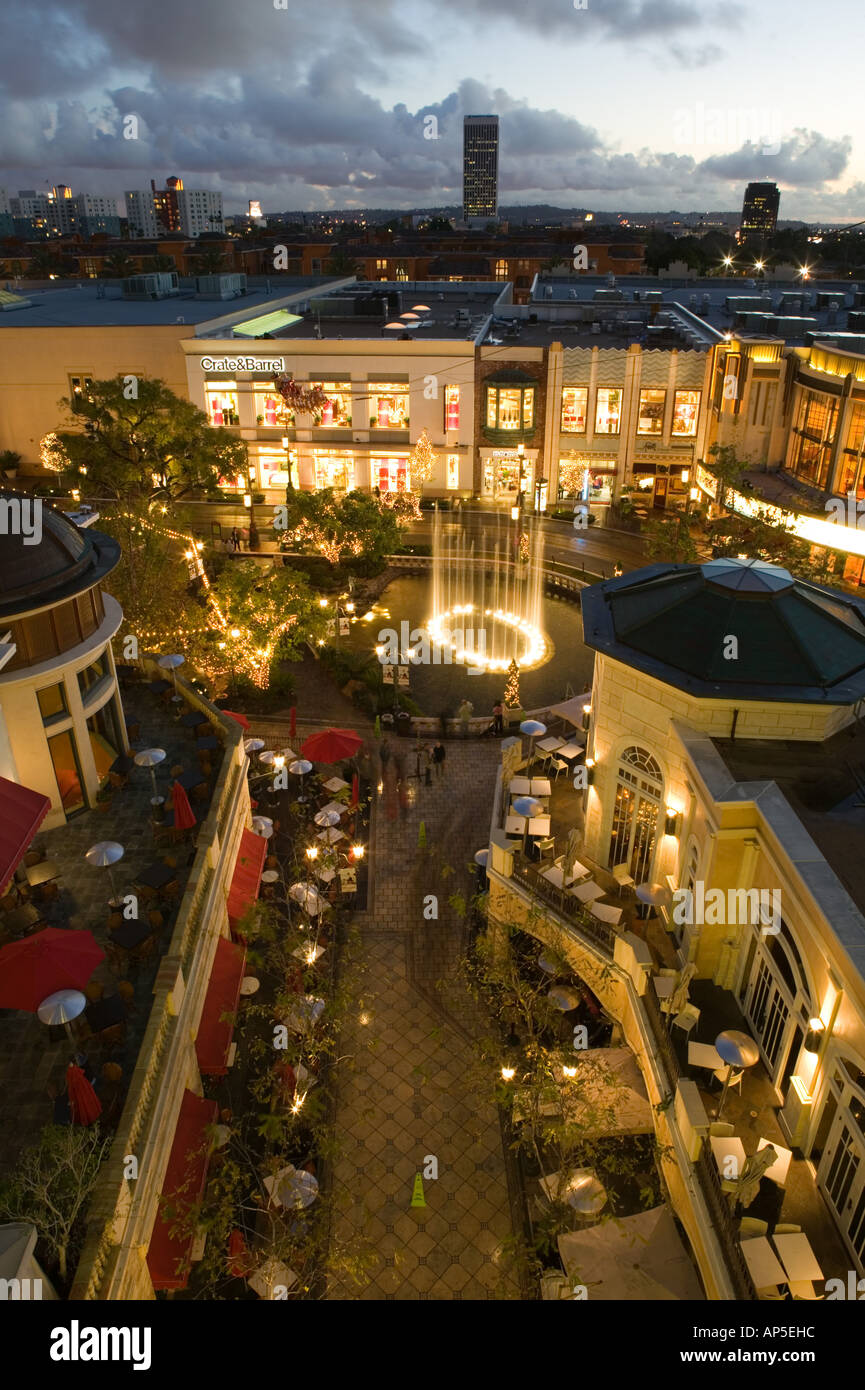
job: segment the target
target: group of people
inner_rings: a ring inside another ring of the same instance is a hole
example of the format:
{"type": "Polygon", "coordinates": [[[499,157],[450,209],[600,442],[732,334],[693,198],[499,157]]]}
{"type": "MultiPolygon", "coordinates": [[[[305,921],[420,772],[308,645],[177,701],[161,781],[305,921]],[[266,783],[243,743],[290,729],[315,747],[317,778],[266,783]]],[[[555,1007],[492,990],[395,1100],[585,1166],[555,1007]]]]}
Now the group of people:
{"type": "MultiPolygon", "coordinates": [[[[459,707],[457,714],[461,726],[462,736],[467,738],[470,728],[470,722],[474,712],[474,708],[471,702],[465,697],[459,707]]],[[[492,709],[493,723],[490,731],[497,736],[504,732],[504,709],[501,699],[498,699],[492,709]]]]}

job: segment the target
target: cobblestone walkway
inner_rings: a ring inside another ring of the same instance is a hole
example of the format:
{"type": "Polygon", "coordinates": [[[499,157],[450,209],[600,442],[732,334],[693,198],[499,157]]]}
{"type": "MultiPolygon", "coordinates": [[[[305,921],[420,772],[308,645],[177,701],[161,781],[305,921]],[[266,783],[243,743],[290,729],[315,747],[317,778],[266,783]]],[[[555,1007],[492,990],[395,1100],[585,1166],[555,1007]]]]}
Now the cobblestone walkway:
{"type": "MultiPolygon", "coordinates": [[[[450,895],[471,893],[474,879],[467,867],[476,849],[486,843],[498,757],[498,745],[449,741],[445,776],[429,788],[412,779],[404,806],[397,804],[394,763],[386,770],[384,794],[377,803],[373,847],[373,889],[369,912],[354,919],[362,933],[355,983],[361,1000],[339,1050],[354,1060],[343,1070],[336,1121],[339,1155],[334,1166],[334,1249],[355,1248],[373,1252],[360,1284],[334,1274],[327,1294],[330,1299],[423,1300],[519,1299],[520,1290],[501,1249],[512,1234],[511,1203],[496,1107],[476,1091],[474,1040],[482,1023],[454,971],[465,948],[465,922],[448,903],[450,895]],[[438,1178],[423,1180],[425,1207],[411,1208],[414,1181],[430,1155],[438,1161],[438,1178]],[[424,920],[424,897],[438,897],[438,920],[424,920]],[[417,848],[421,820],[426,826],[427,852],[417,848]]],[[[414,770],[413,745],[404,744],[409,772],[414,770]]]]}

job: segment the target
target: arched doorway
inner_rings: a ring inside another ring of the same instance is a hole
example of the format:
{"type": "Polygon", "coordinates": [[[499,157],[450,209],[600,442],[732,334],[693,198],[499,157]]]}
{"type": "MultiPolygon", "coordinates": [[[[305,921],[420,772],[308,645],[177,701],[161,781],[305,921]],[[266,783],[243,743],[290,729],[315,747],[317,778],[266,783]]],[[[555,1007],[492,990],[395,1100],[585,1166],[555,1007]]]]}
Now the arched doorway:
{"type": "Polygon", "coordinates": [[[817,1166],[817,1179],[860,1272],[865,1271],[865,1071],[851,1056],[836,1055],[828,1073],[828,1085],[814,1144],[809,1156],[817,1166]]]}
{"type": "Polygon", "coordinates": [[[620,757],[616,785],[609,857],[610,868],[627,863],[628,871],[638,884],[650,880],[663,797],[663,774],[657,761],[647,750],[635,745],[625,749],[620,757]]]}
{"type": "Polygon", "coordinates": [[[808,1020],[812,1012],[810,992],[802,959],[789,927],[782,919],[779,932],[768,932],[762,926],[752,926],[745,964],[737,996],[760,1050],[762,1058],[773,1084],[783,1095],[805,1039],[808,1020]]]}

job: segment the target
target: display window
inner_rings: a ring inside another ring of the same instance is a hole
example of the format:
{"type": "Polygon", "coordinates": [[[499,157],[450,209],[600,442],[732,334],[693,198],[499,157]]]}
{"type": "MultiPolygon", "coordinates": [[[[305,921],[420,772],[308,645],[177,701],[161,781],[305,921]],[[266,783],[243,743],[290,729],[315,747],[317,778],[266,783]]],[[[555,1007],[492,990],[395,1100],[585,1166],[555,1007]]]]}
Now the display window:
{"type": "Polygon", "coordinates": [[[459,429],[460,423],[460,387],[456,385],[446,385],[444,395],[445,421],[445,429],[455,431],[459,429]]]}
{"type": "Polygon", "coordinates": [[[586,428],[588,388],[564,388],[562,394],[561,431],[568,433],[585,434],[586,428]]]}
{"type": "Polygon", "coordinates": [[[446,463],[446,485],[448,489],[457,489],[459,486],[459,456],[448,456],[446,463]]]}
{"type": "Polygon", "coordinates": [[[235,426],[239,424],[237,387],[235,382],[225,383],[207,383],[206,390],[207,411],[211,424],[217,427],[230,426],[235,426]]]}
{"type": "Polygon", "coordinates": [[[615,435],[620,433],[621,424],[622,390],[618,388],[600,388],[597,393],[595,430],[597,434],[615,435]]]}
{"type": "Polygon", "coordinates": [[[534,387],[505,387],[487,386],[486,419],[487,428],[497,430],[529,431],[534,427],[534,387]]]}
{"type": "Polygon", "coordinates": [[[378,385],[370,387],[370,428],[391,429],[407,429],[409,425],[409,396],[407,384],[400,385],[378,385]]]}
{"type": "Polygon", "coordinates": [[[661,435],[663,431],[663,422],[666,392],[662,389],[642,389],[640,393],[637,434],[642,435],[661,435]]]}
{"type": "Polygon", "coordinates": [[[696,435],[700,404],[701,392],[692,390],[676,390],[674,397],[674,404],[672,426],[672,435],[680,437],[692,437],[696,435]]]}
{"type": "Polygon", "coordinates": [[[373,457],[370,461],[372,487],[378,488],[381,493],[390,492],[402,492],[410,489],[410,480],[409,461],[407,457],[373,457]]]}
{"type": "Polygon", "coordinates": [[[254,390],[254,397],[256,420],[257,424],[267,427],[278,427],[294,423],[293,414],[285,412],[285,404],[282,397],[272,388],[257,385],[254,390]]]}
{"type": "Polygon", "coordinates": [[[310,387],[317,387],[326,393],[328,399],[320,409],[314,412],[314,425],[327,428],[349,428],[352,423],[352,406],[351,383],[326,381],[310,383],[310,387]]]}
{"type": "Polygon", "coordinates": [[[352,492],[355,487],[355,461],[353,455],[335,455],[316,452],[314,458],[315,485],[317,490],[331,488],[341,492],[352,492]]]}

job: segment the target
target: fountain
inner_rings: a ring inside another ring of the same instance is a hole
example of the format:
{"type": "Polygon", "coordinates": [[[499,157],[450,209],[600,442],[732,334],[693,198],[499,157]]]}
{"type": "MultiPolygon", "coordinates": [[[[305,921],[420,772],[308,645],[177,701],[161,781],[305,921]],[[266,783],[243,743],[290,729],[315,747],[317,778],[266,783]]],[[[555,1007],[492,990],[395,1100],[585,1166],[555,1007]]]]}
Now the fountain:
{"type": "Polygon", "coordinates": [[[513,658],[522,672],[544,664],[552,654],[552,646],[541,627],[543,588],[543,536],[535,518],[529,518],[521,530],[503,514],[495,515],[482,533],[482,541],[476,552],[476,543],[461,524],[444,523],[442,513],[436,508],[433,525],[433,612],[425,627],[434,644],[450,651],[450,659],[493,672],[506,672],[513,658]]]}

